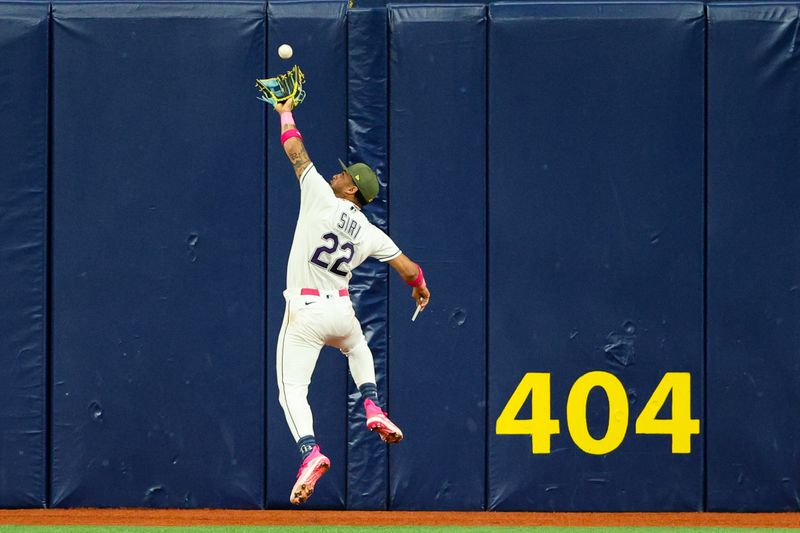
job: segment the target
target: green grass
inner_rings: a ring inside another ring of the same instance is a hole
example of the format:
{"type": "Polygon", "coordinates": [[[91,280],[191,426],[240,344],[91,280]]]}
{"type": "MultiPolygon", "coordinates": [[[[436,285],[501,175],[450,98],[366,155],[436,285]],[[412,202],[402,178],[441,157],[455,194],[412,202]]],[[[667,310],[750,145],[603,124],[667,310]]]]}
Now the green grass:
{"type": "Polygon", "coordinates": [[[473,527],[445,526],[185,526],[163,527],[123,526],[7,526],[0,526],[0,533],[225,533],[356,533],[365,532],[388,533],[529,533],[687,533],[695,531],[705,533],[743,533],[747,531],[753,531],[761,533],[774,532],[788,532],[796,530],[777,528],[756,528],[684,527],[520,527],[489,526],[473,527]]]}

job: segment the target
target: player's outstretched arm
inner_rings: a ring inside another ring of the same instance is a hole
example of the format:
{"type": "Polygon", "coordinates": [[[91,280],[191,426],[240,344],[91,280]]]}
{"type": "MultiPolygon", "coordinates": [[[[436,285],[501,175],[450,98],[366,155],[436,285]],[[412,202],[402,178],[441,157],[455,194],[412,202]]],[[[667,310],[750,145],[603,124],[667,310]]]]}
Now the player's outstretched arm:
{"type": "Polygon", "coordinates": [[[412,286],[412,297],[422,310],[428,305],[430,298],[430,294],[421,267],[404,254],[402,254],[388,263],[393,267],[408,285],[412,286]]]}
{"type": "Polygon", "coordinates": [[[279,113],[281,117],[281,141],[286,154],[292,164],[297,178],[299,179],[305,169],[311,162],[303,143],[303,139],[295,124],[292,114],[294,101],[291,98],[282,103],[279,103],[274,106],[275,111],[279,113]]]}

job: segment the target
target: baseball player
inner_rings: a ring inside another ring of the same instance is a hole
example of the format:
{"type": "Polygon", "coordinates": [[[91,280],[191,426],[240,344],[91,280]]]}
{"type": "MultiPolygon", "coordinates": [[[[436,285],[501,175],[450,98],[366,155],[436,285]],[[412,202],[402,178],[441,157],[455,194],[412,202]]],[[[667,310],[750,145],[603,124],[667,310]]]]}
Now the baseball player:
{"type": "Polygon", "coordinates": [[[325,345],[336,347],[347,357],[349,369],[364,400],[368,429],[375,432],[387,443],[398,443],[404,435],[379,406],[373,357],[353,309],[348,288],[351,272],[369,256],[389,263],[412,288],[411,295],[420,311],[428,305],[430,294],[421,268],[404,254],[384,232],[370,223],[361,209],[378,195],[379,183],[373,170],[363,162],[347,166],[339,160],[342,170],[326,182],[309,158],[292,114],[294,102],[290,99],[274,106],[281,118],[281,143],[292,164],[300,186],[300,209],[287,267],[286,309],[278,340],[276,364],[280,403],[303,460],[290,496],[291,504],[304,503],[313,492],[317,481],[330,467],[330,460],[322,453],[314,435],[312,413],[307,399],[308,387],[321,348],[325,345]]]}

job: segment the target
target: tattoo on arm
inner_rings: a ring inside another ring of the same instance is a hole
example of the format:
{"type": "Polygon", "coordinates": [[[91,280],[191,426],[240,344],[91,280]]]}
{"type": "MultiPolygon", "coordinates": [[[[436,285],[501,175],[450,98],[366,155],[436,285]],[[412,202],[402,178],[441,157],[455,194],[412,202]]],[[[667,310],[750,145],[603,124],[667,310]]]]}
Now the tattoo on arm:
{"type": "Polygon", "coordinates": [[[282,133],[291,129],[296,129],[296,125],[294,124],[286,124],[282,126],[281,133],[282,133]]]}
{"type": "Polygon", "coordinates": [[[302,142],[299,141],[291,144],[293,145],[286,150],[287,155],[291,162],[298,180],[299,179],[303,171],[310,162],[309,157],[302,142]]]}

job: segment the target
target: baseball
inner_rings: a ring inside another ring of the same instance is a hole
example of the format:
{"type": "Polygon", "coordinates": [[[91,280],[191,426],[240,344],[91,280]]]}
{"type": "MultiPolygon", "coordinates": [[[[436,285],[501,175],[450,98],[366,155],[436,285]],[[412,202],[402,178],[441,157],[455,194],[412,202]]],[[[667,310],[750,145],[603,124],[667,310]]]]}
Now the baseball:
{"type": "Polygon", "coordinates": [[[288,59],[292,57],[293,53],[292,47],[288,44],[281,44],[278,49],[278,54],[280,58],[284,59],[288,59]]]}

